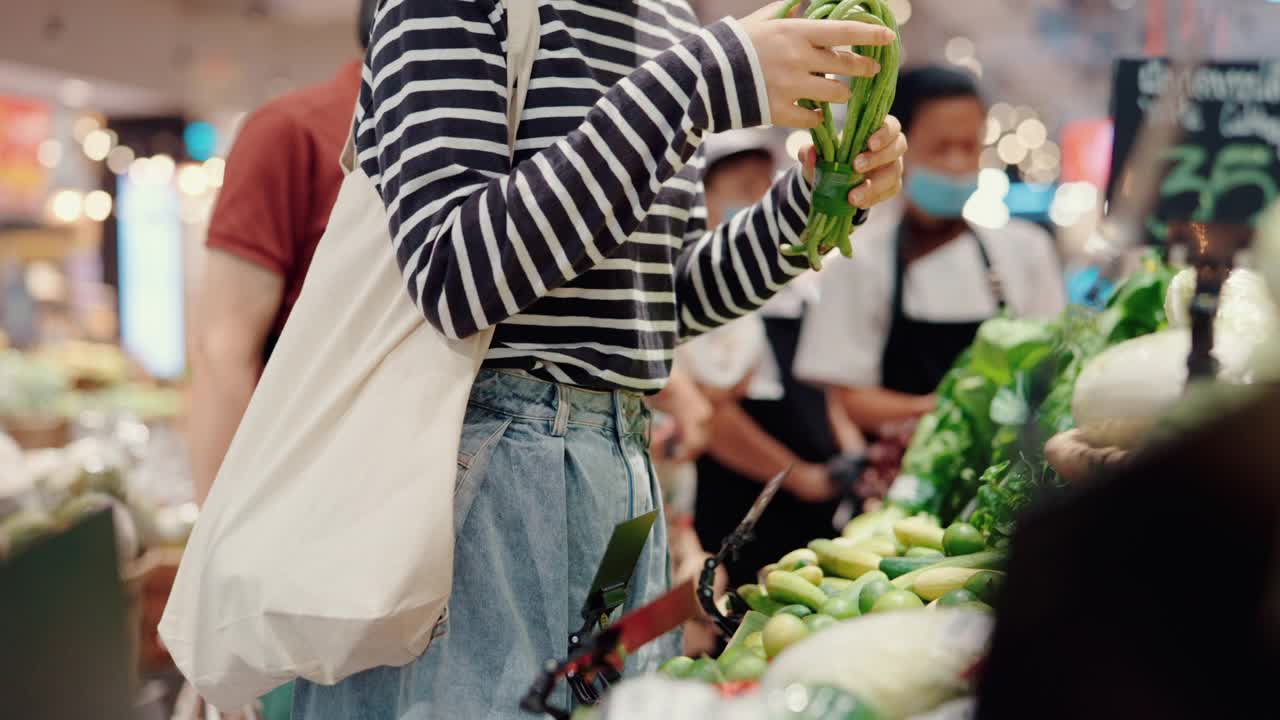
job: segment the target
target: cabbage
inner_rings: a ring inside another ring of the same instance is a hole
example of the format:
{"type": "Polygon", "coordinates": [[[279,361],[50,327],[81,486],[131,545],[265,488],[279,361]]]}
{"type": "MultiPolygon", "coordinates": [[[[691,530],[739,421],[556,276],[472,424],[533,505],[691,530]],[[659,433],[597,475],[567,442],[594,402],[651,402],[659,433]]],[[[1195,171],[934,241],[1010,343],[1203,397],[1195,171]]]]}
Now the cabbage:
{"type": "MultiPolygon", "coordinates": [[[[1077,380],[1073,396],[1073,415],[1087,442],[1095,446],[1131,448],[1140,444],[1157,420],[1174,406],[1182,396],[1187,378],[1187,361],[1191,345],[1189,305],[1194,291],[1195,271],[1186,269],[1171,282],[1165,308],[1172,329],[1130,340],[1110,348],[1088,363],[1077,380]]],[[[1275,378],[1280,365],[1273,342],[1280,328],[1280,312],[1272,300],[1261,275],[1246,269],[1232,271],[1222,289],[1218,314],[1215,319],[1213,354],[1220,364],[1218,380],[1230,383],[1247,384],[1275,378]]]]}

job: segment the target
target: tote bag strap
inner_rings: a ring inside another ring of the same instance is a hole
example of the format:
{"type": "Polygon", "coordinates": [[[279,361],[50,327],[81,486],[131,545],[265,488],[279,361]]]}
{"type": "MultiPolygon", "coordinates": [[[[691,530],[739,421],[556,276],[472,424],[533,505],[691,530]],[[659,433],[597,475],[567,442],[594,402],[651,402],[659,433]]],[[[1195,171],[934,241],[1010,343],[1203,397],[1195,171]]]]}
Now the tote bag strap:
{"type": "MultiPolygon", "coordinates": [[[[507,58],[508,138],[509,156],[514,159],[519,120],[523,113],[534,62],[540,42],[540,19],[537,0],[501,0],[506,12],[507,34],[507,58]]],[[[355,138],[359,120],[359,100],[341,157],[341,164],[345,175],[351,173],[356,165],[355,138]]]]}
{"type": "Polygon", "coordinates": [[[540,19],[537,0],[504,0],[507,28],[507,69],[509,152],[514,161],[519,122],[522,115],[540,39],[540,19]]]}

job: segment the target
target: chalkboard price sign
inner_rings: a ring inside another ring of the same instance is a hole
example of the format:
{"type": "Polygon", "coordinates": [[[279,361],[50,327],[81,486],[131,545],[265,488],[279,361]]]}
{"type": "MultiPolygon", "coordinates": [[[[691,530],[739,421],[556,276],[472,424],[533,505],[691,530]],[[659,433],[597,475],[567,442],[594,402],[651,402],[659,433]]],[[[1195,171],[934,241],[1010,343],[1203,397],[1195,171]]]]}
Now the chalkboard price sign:
{"type": "Polygon", "coordinates": [[[1182,222],[1252,225],[1280,193],[1280,61],[1211,63],[1191,69],[1180,68],[1163,59],[1121,60],[1117,66],[1113,104],[1116,136],[1108,198],[1127,195],[1134,181],[1125,172],[1150,172],[1148,168],[1125,168],[1138,135],[1149,114],[1153,122],[1178,124],[1179,140],[1163,151],[1158,173],[1158,203],[1145,225],[1146,242],[1163,246],[1170,238],[1170,225],[1182,222]],[[1170,87],[1176,89],[1176,103],[1161,104],[1161,99],[1170,87]]]}

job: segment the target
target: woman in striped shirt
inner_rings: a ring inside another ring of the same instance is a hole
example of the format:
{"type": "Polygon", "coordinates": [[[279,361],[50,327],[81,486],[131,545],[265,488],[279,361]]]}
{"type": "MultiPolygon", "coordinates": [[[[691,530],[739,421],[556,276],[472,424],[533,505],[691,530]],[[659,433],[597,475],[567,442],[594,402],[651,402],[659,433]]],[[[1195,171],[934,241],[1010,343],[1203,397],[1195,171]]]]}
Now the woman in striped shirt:
{"type": "MultiPolygon", "coordinates": [[[[871,75],[879,70],[872,61],[832,47],[889,43],[892,33],[866,24],[772,19],[777,3],[742,21],[727,19],[701,29],[685,0],[509,0],[538,3],[542,31],[513,158],[508,158],[506,109],[506,16],[499,0],[382,0],[369,46],[355,129],[359,164],[381,193],[408,292],[430,323],[453,338],[496,326],[491,349],[475,384],[463,431],[455,503],[456,550],[453,594],[431,645],[413,665],[367,671],[328,688],[299,682],[296,711],[301,718],[518,718],[520,698],[545,659],[564,656],[613,526],[661,505],[646,453],[648,418],[641,396],[664,387],[676,343],[754,310],[807,266],[778,252],[780,243],[798,240],[808,213],[813,160],[778,180],[763,201],[719,227],[708,227],[702,198],[700,142],[707,133],[771,124],[811,128],[820,117],[795,105],[801,98],[845,102],[846,85],[814,74],[871,75]]],[[[851,195],[864,208],[898,192],[905,141],[891,120],[860,161],[871,179],[851,195]]],[[[665,590],[669,577],[664,524],[657,522],[631,583],[627,606],[642,604],[665,590]]],[[[650,668],[679,645],[656,643],[628,659],[629,670],[650,668]]]]}

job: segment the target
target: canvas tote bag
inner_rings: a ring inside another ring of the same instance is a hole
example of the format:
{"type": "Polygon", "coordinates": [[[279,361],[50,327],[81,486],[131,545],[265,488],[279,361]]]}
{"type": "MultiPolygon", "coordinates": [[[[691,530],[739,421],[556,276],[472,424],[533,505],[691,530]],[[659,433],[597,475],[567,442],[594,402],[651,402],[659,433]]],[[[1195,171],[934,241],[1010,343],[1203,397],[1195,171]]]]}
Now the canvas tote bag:
{"type": "MultiPolygon", "coordinates": [[[[369,178],[359,169],[350,139],[342,157],[345,177],[327,229],[318,246],[303,289],[239,427],[188,544],[160,628],[160,634],[181,672],[206,700],[221,708],[237,708],[297,676],[328,685],[371,667],[408,664],[425,650],[451,592],[454,535],[452,503],[461,430],[470,389],[490,342],[492,330],[462,341],[449,340],[426,322],[409,297],[393,253],[384,203],[369,178]]],[[[508,84],[510,141],[512,148],[540,35],[536,0],[505,0],[508,26],[508,84]]]]}

